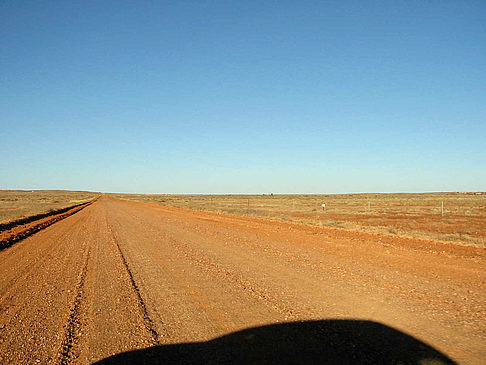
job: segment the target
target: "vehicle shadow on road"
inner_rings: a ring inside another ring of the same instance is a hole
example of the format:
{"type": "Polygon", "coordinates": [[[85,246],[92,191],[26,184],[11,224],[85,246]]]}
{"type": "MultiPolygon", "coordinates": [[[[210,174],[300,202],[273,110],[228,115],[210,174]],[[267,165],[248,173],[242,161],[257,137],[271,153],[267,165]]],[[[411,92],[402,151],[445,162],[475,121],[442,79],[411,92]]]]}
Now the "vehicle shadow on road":
{"type": "Polygon", "coordinates": [[[359,320],[321,320],[275,324],[242,330],[205,342],[186,343],[165,345],[118,354],[97,362],[96,365],[119,364],[263,364],[416,364],[425,365],[456,364],[450,358],[417,339],[400,331],[376,322],[359,320]]]}

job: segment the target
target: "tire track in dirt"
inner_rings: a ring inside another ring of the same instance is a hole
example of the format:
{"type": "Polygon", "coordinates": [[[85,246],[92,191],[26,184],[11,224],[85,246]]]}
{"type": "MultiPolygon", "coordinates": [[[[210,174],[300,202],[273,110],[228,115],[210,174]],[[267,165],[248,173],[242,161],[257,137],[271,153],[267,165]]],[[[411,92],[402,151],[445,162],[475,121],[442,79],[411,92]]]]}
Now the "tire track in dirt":
{"type": "Polygon", "coordinates": [[[111,225],[108,221],[106,214],[105,215],[106,223],[114,242],[115,242],[117,248],[121,259],[130,279],[130,284],[137,298],[138,303],[143,319],[144,324],[146,329],[150,335],[153,345],[160,345],[159,334],[155,327],[154,322],[151,317],[148,311],[145,301],[142,296],[140,289],[135,280],[133,273],[123,252],[116,236],[111,225]]]}
{"type": "Polygon", "coordinates": [[[80,280],[76,287],[76,296],[70,312],[63,342],[61,348],[59,362],[61,365],[71,364],[76,357],[75,348],[81,334],[81,329],[82,325],[81,318],[81,308],[84,295],[84,290],[90,257],[90,252],[88,248],[86,260],[80,276],[80,280]]]}

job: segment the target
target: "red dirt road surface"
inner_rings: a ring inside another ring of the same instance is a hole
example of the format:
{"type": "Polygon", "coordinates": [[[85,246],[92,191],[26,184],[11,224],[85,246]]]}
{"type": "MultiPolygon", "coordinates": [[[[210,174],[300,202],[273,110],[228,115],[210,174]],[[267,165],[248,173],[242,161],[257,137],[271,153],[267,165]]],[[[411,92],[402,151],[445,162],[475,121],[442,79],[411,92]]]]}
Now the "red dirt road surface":
{"type": "Polygon", "coordinates": [[[461,364],[485,364],[486,355],[486,273],[484,248],[435,244],[431,241],[395,240],[374,235],[239,216],[223,215],[117,200],[103,196],[95,203],[0,252],[0,363],[87,364],[99,361],[103,363],[155,363],[159,360],[197,362],[267,361],[274,362],[313,361],[312,353],[326,356],[328,362],[382,363],[449,363],[447,357],[461,364]]]}

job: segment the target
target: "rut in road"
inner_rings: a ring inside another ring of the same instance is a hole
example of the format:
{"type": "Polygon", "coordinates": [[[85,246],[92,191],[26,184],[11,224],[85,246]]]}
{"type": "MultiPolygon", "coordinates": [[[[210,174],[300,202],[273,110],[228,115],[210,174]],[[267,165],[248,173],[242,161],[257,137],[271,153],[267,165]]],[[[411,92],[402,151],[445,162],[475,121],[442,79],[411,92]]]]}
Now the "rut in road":
{"type": "Polygon", "coordinates": [[[148,311],[147,306],[143,298],[140,290],[135,280],[133,273],[121,248],[116,236],[113,231],[113,229],[108,220],[107,216],[105,214],[106,223],[115,244],[117,248],[124,266],[128,274],[130,279],[130,283],[137,297],[139,306],[142,313],[145,326],[151,337],[153,345],[160,345],[159,339],[159,335],[155,327],[154,322],[150,316],[148,311]]]}
{"type": "Polygon", "coordinates": [[[75,359],[74,348],[81,334],[81,307],[84,294],[84,289],[88,268],[90,256],[89,247],[86,256],[86,260],[80,276],[80,280],[76,288],[76,295],[69,317],[68,323],[66,327],[65,339],[64,339],[60,353],[60,359],[59,363],[63,365],[69,364],[75,359]]]}

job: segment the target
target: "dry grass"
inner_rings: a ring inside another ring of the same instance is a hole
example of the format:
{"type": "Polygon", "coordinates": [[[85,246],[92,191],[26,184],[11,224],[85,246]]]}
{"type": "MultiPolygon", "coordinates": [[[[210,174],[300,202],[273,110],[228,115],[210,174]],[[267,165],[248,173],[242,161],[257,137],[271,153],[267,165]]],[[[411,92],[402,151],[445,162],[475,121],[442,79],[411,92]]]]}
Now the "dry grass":
{"type": "Polygon", "coordinates": [[[113,194],[119,198],[140,201],[189,209],[250,215],[286,220],[308,224],[334,227],[356,231],[370,231],[385,234],[446,241],[463,244],[486,245],[486,194],[462,193],[430,193],[428,194],[349,194],[327,195],[167,195],[131,194],[113,194]],[[444,217],[441,216],[441,205],[444,201],[444,217]],[[326,202],[326,209],[321,208],[321,202],[326,202]]]}
{"type": "Polygon", "coordinates": [[[9,190],[0,190],[0,223],[4,223],[10,221],[67,207],[91,200],[99,195],[98,193],[89,192],[67,191],[43,191],[39,190],[33,191],[9,190]]]}

